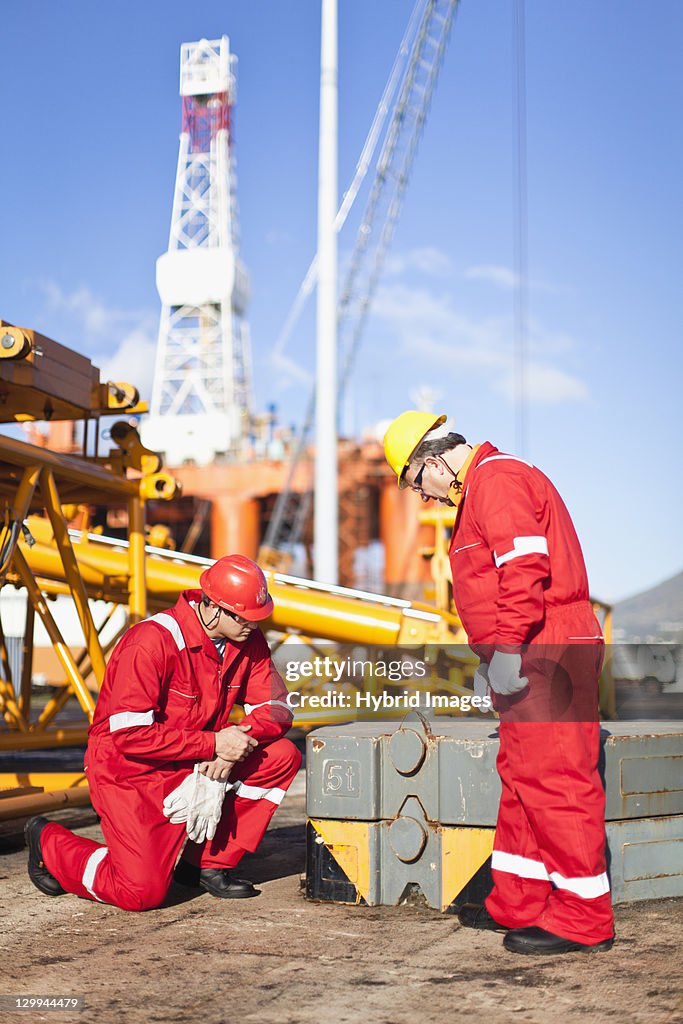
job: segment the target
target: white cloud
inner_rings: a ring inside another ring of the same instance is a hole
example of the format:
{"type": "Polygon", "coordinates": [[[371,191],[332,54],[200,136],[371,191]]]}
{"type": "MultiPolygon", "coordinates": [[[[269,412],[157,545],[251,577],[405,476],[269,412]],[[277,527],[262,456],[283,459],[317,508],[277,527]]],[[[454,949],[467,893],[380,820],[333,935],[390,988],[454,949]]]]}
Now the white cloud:
{"type": "MultiPolygon", "coordinates": [[[[466,269],[463,276],[467,280],[480,281],[506,291],[511,291],[519,286],[522,279],[513,269],[505,265],[493,264],[474,265],[466,269]]],[[[535,279],[527,278],[527,287],[535,293],[541,292],[556,295],[566,292],[566,288],[553,285],[535,279]]]]}
{"type": "Polygon", "coordinates": [[[56,325],[52,329],[56,340],[68,339],[67,344],[86,354],[99,369],[102,380],[119,380],[133,384],[139,391],[142,398],[148,400],[151,396],[158,326],[158,311],[120,308],[109,306],[85,285],[69,292],[53,280],[41,281],[39,286],[46,296],[49,320],[56,325]]]}
{"type": "Polygon", "coordinates": [[[41,281],[41,286],[46,296],[50,310],[73,316],[83,327],[87,336],[84,340],[91,341],[111,335],[115,329],[128,325],[133,326],[143,322],[147,325],[152,315],[149,311],[120,309],[108,306],[87,287],[82,286],[71,292],[66,291],[53,280],[41,281]]]}
{"type": "Polygon", "coordinates": [[[135,329],[122,339],[117,349],[100,367],[101,381],[123,381],[133,384],[138,390],[142,399],[149,401],[151,397],[156,353],[156,339],[141,329],[135,329]]]}
{"type": "Polygon", "coordinates": [[[475,318],[454,309],[449,296],[437,295],[426,289],[397,284],[379,288],[373,308],[373,315],[384,321],[398,337],[406,354],[426,355],[431,359],[445,358],[449,363],[455,362],[488,367],[505,366],[509,358],[505,350],[506,346],[507,319],[503,317],[475,318]]]}
{"type": "MultiPolygon", "coordinates": [[[[465,370],[476,380],[477,386],[487,386],[500,395],[513,396],[513,362],[512,315],[484,317],[474,316],[455,309],[448,294],[438,295],[425,288],[418,288],[396,283],[379,288],[373,308],[373,316],[384,322],[400,346],[400,353],[408,357],[418,357],[427,366],[437,367],[444,372],[456,373],[465,370]]],[[[537,320],[531,324],[530,353],[526,367],[526,396],[529,401],[549,403],[586,400],[589,394],[586,384],[578,377],[558,366],[550,365],[547,358],[578,347],[577,343],[567,335],[548,331],[537,320]]]]}
{"type": "Polygon", "coordinates": [[[444,397],[444,392],[440,389],[433,386],[427,383],[419,383],[408,393],[413,407],[417,409],[431,412],[435,410],[436,405],[442,401],[444,397]]]}
{"type": "Polygon", "coordinates": [[[276,381],[276,388],[279,392],[285,390],[295,384],[304,384],[312,386],[314,381],[313,374],[292,359],[280,352],[273,352],[270,359],[271,365],[278,371],[279,375],[276,381]]]}
{"type": "Polygon", "coordinates": [[[385,265],[385,275],[397,276],[406,272],[413,272],[436,277],[445,277],[452,273],[453,267],[451,260],[443,251],[433,247],[418,247],[407,251],[394,253],[388,256],[385,265]]]}
{"type": "Polygon", "coordinates": [[[578,351],[579,346],[576,339],[565,332],[548,329],[536,319],[532,317],[529,321],[529,351],[545,358],[574,352],[578,351]]]}
{"type": "MultiPolygon", "coordinates": [[[[532,361],[527,364],[523,381],[523,390],[527,400],[550,404],[568,401],[584,402],[588,397],[588,389],[583,381],[561,369],[532,361]]],[[[515,384],[512,373],[494,384],[494,389],[510,398],[515,397],[515,384]]]]}
{"type": "Polygon", "coordinates": [[[488,264],[474,266],[467,268],[464,273],[464,277],[468,280],[478,280],[490,283],[502,288],[510,290],[518,286],[520,278],[512,269],[501,265],[488,264]]]}
{"type": "MultiPolygon", "coordinates": [[[[281,392],[300,384],[313,385],[314,375],[284,353],[284,348],[291,342],[292,330],[314,288],[310,286],[298,297],[291,309],[284,327],[267,360],[277,375],[274,381],[275,391],[281,392]]],[[[383,278],[399,278],[404,275],[413,278],[416,273],[428,277],[444,278],[453,273],[453,267],[450,258],[442,251],[434,247],[424,246],[401,252],[396,252],[388,255],[383,266],[383,278]]],[[[339,276],[340,294],[345,288],[353,254],[351,249],[341,249],[339,255],[340,272],[339,276]]],[[[340,334],[340,367],[345,365],[345,354],[348,335],[342,330],[340,334]]],[[[382,288],[373,299],[372,309],[375,313],[382,300],[382,288]]],[[[352,301],[349,323],[354,324],[358,306],[352,301]]],[[[402,286],[395,284],[393,300],[400,294],[402,286]]],[[[430,302],[429,292],[423,291],[424,301],[430,302]]],[[[359,299],[357,293],[353,299],[359,299]]]]}

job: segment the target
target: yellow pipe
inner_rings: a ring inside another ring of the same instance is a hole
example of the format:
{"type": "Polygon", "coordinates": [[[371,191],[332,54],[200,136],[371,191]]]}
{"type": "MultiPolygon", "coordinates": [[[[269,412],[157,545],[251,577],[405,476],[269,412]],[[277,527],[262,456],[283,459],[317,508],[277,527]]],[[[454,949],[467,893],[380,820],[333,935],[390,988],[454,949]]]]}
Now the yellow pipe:
{"type": "Polygon", "coordinates": [[[29,796],[6,797],[0,801],[0,821],[5,821],[32,815],[38,813],[60,809],[69,806],[86,806],[90,804],[89,788],[84,786],[76,788],[46,793],[33,794],[29,796]]]}
{"type": "Polygon", "coordinates": [[[23,732],[27,732],[27,726],[17,704],[13,687],[9,681],[0,680],[0,709],[5,721],[10,728],[23,732]]]}
{"type": "Polygon", "coordinates": [[[45,729],[50,722],[56,717],[74,694],[68,684],[60,688],[47,702],[33,728],[38,732],[45,729]]]}
{"type": "MultiPolygon", "coordinates": [[[[83,679],[87,681],[92,673],[92,667],[89,660],[87,648],[83,648],[77,657],[76,662],[83,679]]],[[[105,658],[118,640],[129,627],[128,615],[123,625],[107,643],[101,647],[103,655],[105,658]]],[[[121,607],[111,603],[103,621],[97,629],[97,634],[99,638],[108,623],[121,607]]],[[[99,685],[93,686],[88,683],[89,688],[96,693],[99,691],[99,685]]]]}
{"type": "Polygon", "coordinates": [[[61,505],[53,473],[44,468],[41,472],[41,491],[63,565],[65,577],[72,594],[83,632],[93,671],[97,682],[101,686],[106,666],[102,650],[92,616],[86,593],[73,549],[67,525],[61,511],[61,505]]]}
{"type": "Polygon", "coordinates": [[[92,722],[95,704],[92,696],[79,672],[72,655],[64,641],[42,595],[37,586],[30,568],[22,552],[21,547],[17,546],[14,558],[16,569],[24,585],[28,591],[28,598],[38,612],[44,625],[54,649],[64,669],[69,683],[77,697],[82,708],[92,722]]]}
{"type": "Polygon", "coordinates": [[[38,481],[40,471],[40,467],[35,465],[31,465],[26,467],[20,484],[16,493],[13,508],[17,521],[22,522],[26,517],[28,513],[33,495],[38,481]]]}
{"type": "MultiPolygon", "coordinates": [[[[5,533],[9,540],[12,536],[12,526],[18,527],[25,519],[28,513],[39,476],[39,467],[31,465],[26,467],[16,492],[12,509],[11,524],[4,528],[1,535],[3,549],[5,544],[5,533]]],[[[3,581],[11,562],[21,531],[17,530],[4,552],[3,563],[0,569],[3,581]]]]}
{"type": "MultiPolygon", "coordinates": [[[[48,701],[42,711],[37,722],[32,728],[36,730],[44,729],[56,717],[66,704],[73,694],[70,688],[67,684],[48,701]]],[[[120,628],[102,650],[105,655],[113,648],[118,640],[128,628],[129,623],[127,622],[120,628]]],[[[98,632],[104,627],[116,610],[113,605],[98,632]]],[[[79,658],[78,666],[81,667],[79,658]]]]}
{"type": "Polygon", "coordinates": [[[4,790],[14,789],[20,787],[36,787],[46,791],[50,791],[87,786],[87,778],[84,772],[31,772],[10,772],[0,773],[0,793],[4,790]]]}
{"type": "Polygon", "coordinates": [[[0,751],[27,750],[39,750],[73,746],[81,746],[87,744],[88,734],[88,727],[78,726],[51,729],[43,732],[36,731],[31,733],[21,734],[7,730],[0,730],[0,751]]]}
{"type": "Polygon", "coordinates": [[[434,544],[432,548],[421,548],[419,553],[430,558],[430,574],[434,584],[435,603],[438,608],[449,611],[451,606],[450,591],[452,583],[449,556],[450,535],[446,535],[446,529],[454,526],[455,516],[455,509],[434,508],[419,512],[418,519],[421,524],[432,526],[434,530],[434,544]]]}
{"type": "MultiPolygon", "coordinates": [[[[391,646],[398,643],[427,644],[466,642],[457,616],[422,604],[397,601],[380,597],[357,597],[342,588],[325,588],[310,581],[266,572],[275,604],[274,613],[265,628],[296,631],[338,642],[391,646]]],[[[94,535],[83,535],[73,543],[81,573],[91,596],[127,604],[130,555],[126,544],[119,547],[94,535]]],[[[211,560],[182,561],[175,552],[146,554],[146,586],[149,599],[155,606],[172,605],[182,590],[198,588],[200,574],[211,560]]],[[[29,550],[21,546],[35,574],[61,581],[63,576],[49,523],[31,516],[29,526],[38,543],[29,550]]]]}
{"type": "Polygon", "coordinates": [[[22,645],[22,664],[19,699],[19,708],[26,721],[30,721],[31,713],[31,684],[33,657],[35,611],[31,602],[27,601],[24,633],[22,645]]]}
{"type": "MultiPolygon", "coordinates": [[[[27,524],[36,541],[35,545],[29,548],[22,539],[17,546],[23,553],[35,576],[42,576],[59,583],[64,583],[64,568],[57,548],[52,539],[46,543],[42,543],[38,535],[48,529],[52,538],[49,521],[30,516],[27,524]]],[[[126,603],[127,589],[127,572],[124,578],[107,579],[102,570],[93,568],[83,557],[79,546],[75,545],[75,551],[82,580],[90,596],[99,599],[112,599],[119,603],[126,603]],[[113,594],[111,598],[105,597],[105,585],[108,593],[113,594]]],[[[66,593],[71,593],[66,585],[61,589],[66,593]]]]}
{"type": "Polygon", "coordinates": [[[131,625],[146,617],[147,611],[146,594],[147,590],[146,579],[146,567],[144,526],[145,522],[144,509],[144,503],[139,497],[133,497],[129,502],[129,540],[128,553],[129,595],[128,600],[130,621],[131,625]]]}

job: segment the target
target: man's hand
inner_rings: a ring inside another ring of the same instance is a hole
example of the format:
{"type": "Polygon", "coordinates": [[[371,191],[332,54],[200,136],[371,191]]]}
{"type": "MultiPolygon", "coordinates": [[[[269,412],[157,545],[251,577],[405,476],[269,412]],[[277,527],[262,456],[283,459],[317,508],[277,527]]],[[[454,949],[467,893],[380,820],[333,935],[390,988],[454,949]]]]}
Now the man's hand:
{"type": "Polygon", "coordinates": [[[256,740],[246,734],[251,728],[251,724],[228,727],[215,734],[215,752],[217,757],[225,761],[235,762],[244,760],[258,745],[256,740]]]}
{"type": "Polygon", "coordinates": [[[522,666],[521,655],[517,654],[495,651],[488,668],[488,681],[492,690],[501,696],[510,696],[522,690],[528,686],[528,679],[520,675],[522,666]]]}
{"type": "Polygon", "coordinates": [[[217,757],[211,761],[200,762],[198,765],[198,771],[211,780],[227,781],[235,762],[217,757]]]}

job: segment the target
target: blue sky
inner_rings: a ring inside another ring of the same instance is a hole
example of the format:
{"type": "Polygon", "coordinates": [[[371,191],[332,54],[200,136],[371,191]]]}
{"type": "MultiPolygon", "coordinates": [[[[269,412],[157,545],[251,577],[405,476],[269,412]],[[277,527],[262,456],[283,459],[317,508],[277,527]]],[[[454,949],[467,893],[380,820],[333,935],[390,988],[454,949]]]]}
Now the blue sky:
{"type": "MultiPolygon", "coordinates": [[[[180,42],[228,35],[240,62],[235,120],[243,258],[252,277],[251,326],[256,408],[275,401],[287,423],[299,419],[309,392],[301,377],[313,371],[313,305],[285,350],[300,372],[285,374],[273,358],[274,344],[314,251],[316,232],[319,0],[209,0],[195,5],[174,0],[97,4],[81,0],[3,5],[2,111],[0,317],[38,330],[86,353],[107,373],[148,387],[159,312],[154,263],[167,244],[180,120],[178,66],[180,42]]],[[[683,7],[675,0],[527,1],[529,340],[526,455],[553,478],[573,513],[586,555],[593,593],[608,600],[624,598],[683,569],[681,443],[683,211],[682,207],[683,7]]],[[[413,405],[418,388],[430,388],[469,440],[489,439],[507,451],[515,448],[515,414],[510,389],[513,336],[513,0],[462,0],[387,266],[355,370],[348,410],[358,432],[413,405]]],[[[413,0],[340,0],[340,189],[347,186],[413,6],[413,0]]],[[[340,238],[341,259],[351,251],[365,190],[340,238]]]]}

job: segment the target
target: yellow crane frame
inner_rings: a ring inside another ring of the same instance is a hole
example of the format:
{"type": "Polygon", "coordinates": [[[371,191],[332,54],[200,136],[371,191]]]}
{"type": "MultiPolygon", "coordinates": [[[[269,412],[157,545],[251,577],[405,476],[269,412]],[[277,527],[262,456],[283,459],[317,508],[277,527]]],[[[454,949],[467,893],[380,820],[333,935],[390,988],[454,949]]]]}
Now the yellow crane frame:
{"type": "MultiPolygon", "coordinates": [[[[130,421],[117,421],[109,431],[114,447],[104,455],[87,455],[85,440],[82,455],[63,454],[0,435],[0,496],[4,501],[4,524],[0,530],[0,583],[25,588],[28,594],[20,680],[12,680],[9,655],[0,617],[0,711],[5,727],[0,729],[0,751],[40,750],[85,744],[108,654],[124,630],[153,611],[172,606],[181,591],[198,587],[200,573],[211,561],[146,545],[145,503],[152,498],[170,500],[178,493],[177,482],[162,470],[160,456],[145,449],[130,421]],[[44,626],[65,676],[36,718],[32,713],[33,639],[36,614],[44,626]],[[123,541],[68,527],[78,507],[123,506],[127,511],[127,538],[123,541]],[[82,650],[75,654],[65,642],[49,606],[51,597],[72,596],[84,638],[82,650]],[[56,721],[72,696],[77,700],[87,724],[64,724],[56,721]],[[102,638],[116,608],[125,607],[125,622],[105,643],[102,638]],[[90,605],[96,599],[111,605],[102,622],[96,625],[90,605]]],[[[422,687],[461,696],[468,695],[477,661],[466,648],[467,639],[450,602],[446,533],[449,514],[439,511],[422,516],[435,530],[434,548],[424,553],[432,559],[436,606],[324,585],[271,571],[267,574],[275,605],[272,617],[263,627],[278,634],[273,651],[291,639],[318,652],[322,642],[420,650],[434,667],[431,678],[421,680],[422,687]],[[445,652],[448,663],[444,677],[437,677],[436,651],[445,652]]],[[[95,421],[96,439],[100,416],[147,411],[131,384],[99,381],[99,373],[87,359],[40,335],[0,320],[0,419],[19,421],[46,418],[95,421]]],[[[0,820],[89,800],[83,773],[0,775],[0,820]],[[20,784],[21,791],[2,789],[20,784]]],[[[310,725],[349,718],[335,711],[297,715],[296,724],[310,725]]]]}

